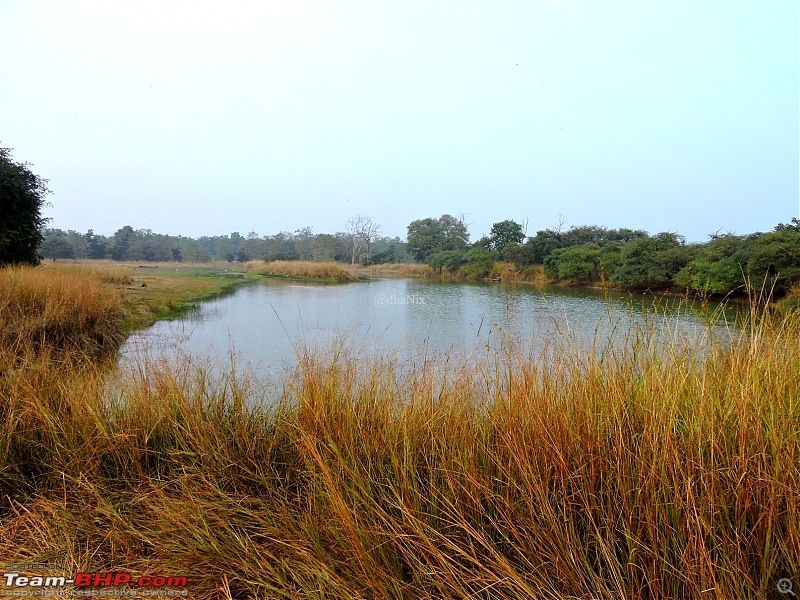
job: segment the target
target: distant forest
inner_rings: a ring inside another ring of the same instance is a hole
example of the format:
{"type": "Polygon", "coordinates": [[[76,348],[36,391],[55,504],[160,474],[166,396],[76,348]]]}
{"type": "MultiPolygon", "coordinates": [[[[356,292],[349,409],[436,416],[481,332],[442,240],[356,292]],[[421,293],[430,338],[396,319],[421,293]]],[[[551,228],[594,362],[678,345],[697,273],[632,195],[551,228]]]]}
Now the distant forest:
{"type": "Polygon", "coordinates": [[[740,235],[728,233],[711,235],[705,243],[688,243],[677,233],[663,232],[653,235],[641,230],[583,226],[541,230],[529,237],[523,225],[510,219],[493,224],[490,234],[470,243],[468,228],[462,219],[443,214],[440,218],[417,219],[408,225],[406,239],[379,236],[380,227],[369,218],[358,216],[349,220],[343,232],[314,234],[311,228],[262,236],[254,232],[194,238],[153,233],[126,225],[110,236],[45,228],[40,254],[47,259],[87,258],[126,261],[165,261],[186,262],[270,260],[334,261],[351,264],[424,263],[439,272],[471,279],[488,278],[497,262],[512,263],[521,273],[536,267],[554,280],[579,285],[606,284],[624,289],[683,290],[719,295],[743,292],[748,282],[759,287],[765,283],[780,294],[800,282],[800,221],[794,217],[789,224],[779,223],[771,232],[740,235]]]}

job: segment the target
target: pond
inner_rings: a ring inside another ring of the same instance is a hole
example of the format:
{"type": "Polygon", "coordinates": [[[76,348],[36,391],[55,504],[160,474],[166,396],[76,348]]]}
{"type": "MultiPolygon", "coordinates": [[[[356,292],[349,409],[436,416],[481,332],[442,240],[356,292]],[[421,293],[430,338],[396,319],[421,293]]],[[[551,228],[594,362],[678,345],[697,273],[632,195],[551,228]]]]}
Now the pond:
{"type": "MultiPolygon", "coordinates": [[[[170,360],[200,359],[213,368],[227,369],[233,360],[238,366],[248,366],[263,378],[278,381],[296,364],[297,354],[303,347],[324,348],[337,342],[354,351],[375,355],[387,354],[415,363],[422,357],[450,356],[461,357],[498,350],[512,346],[535,352],[557,339],[603,346],[611,335],[618,337],[638,324],[663,329],[668,336],[730,335],[731,328],[721,322],[709,327],[707,315],[716,308],[694,303],[623,294],[606,294],[601,291],[535,287],[527,284],[474,284],[391,278],[344,284],[320,284],[272,279],[236,289],[233,294],[203,304],[182,319],[161,322],[130,337],[122,348],[122,363],[135,363],[144,355],[165,357],[170,360]]],[[[718,307],[728,320],[733,321],[732,307],[718,307]]]]}

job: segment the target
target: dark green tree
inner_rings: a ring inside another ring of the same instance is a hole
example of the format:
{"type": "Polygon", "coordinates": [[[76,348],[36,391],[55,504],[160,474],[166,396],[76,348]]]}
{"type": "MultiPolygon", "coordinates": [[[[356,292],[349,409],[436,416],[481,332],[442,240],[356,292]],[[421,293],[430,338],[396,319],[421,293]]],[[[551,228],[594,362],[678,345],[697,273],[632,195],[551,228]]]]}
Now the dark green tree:
{"type": "Polygon", "coordinates": [[[347,240],[342,236],[337,236],[329,234],[317,234],[314,238],[312,248],[312,257],[314,261],[341,261],[339,262],[349,261],[347,240]]]}
{"type": "Polygon", "coordinates": [[[768,286],[775,285],[777,291],[781,292],[786,290],[794,283],[800,280],[800,232],[790,226],[785,226],[772,232],[761,234],[757,233],[748,236],[739,250],[732,258],[737,264],[743,265],[746,276],[752,286],[759,287],[763,284],[768,286]]]}
{"type": "Polygon", "coordinates": [[[613,283],[619,284],[632,288],[661,288],[668,287],[672,282],[672,277],[687,265],[693,257],[686,251],[684,238],[676,233],[668,232],[661,232],[652,237],[640,238],[625,244],[621,248],[619,259],[620,263],[611,277],[613,283]]]}
{"type": "Polygon", "coordinates": [[[74,249],[70,244],[66,235],[61,235],[49,233],[45,238],[39,249],[39,252],[43,258],[50,259],[56,259],[60,258],[64,259],[75,258],[75,253],[74,249]]]}
{"type": "Polygon", "coordinates": [[[0,147],[0,266],[19,263],[38,264],[39,260],[38,250],[43,241],[42,229],[48,220],[40,213],[45,205],[45,197],[48,192],[47,181],[34,174],[27,163],[17,163],[12,159],[10,149],[0,147]]]}
{"type": "Polygon", "coordinates": [[[106,243],[101,237],[95,234],[92,229],[89,229],[85,235],[87,257],[91,259],[102,259],[106,257],[107,250],[106,243]]]}
{"type": "Polygon", "coordinates": [[[581,246],[574,246],[566,248],[559,248],[555,250],[545,259],[544,264],[549,275],[564,280],[573,280],[577,282],[593,282],[599,280],[600,256],[600,250],[596,243],[587,243],[581,246]]]}
{"type": "Polygon", "coordinates": [[[429,260],[429,266],[438,271],[446,270],[454,272],[462,265],[466,262],[465,256],[465,252],[461,250],[445,250],[434,253],[429,260]]]}
{"type": "Polygon", "coordinates": [[[113,246],[111,249],[111,255],[114,260],[124,260],[127,256],[128,251],[135,237],[135,233],[133,229],[129,224],[116,231],[113,237],[113,246]]]}
{"type": "Polygon", "coordinates": [[[556,230],[547,229],[538,231],[535,236],[529,238],[518,253],[518,258],[515,262],[520,266],[525,266],[535,264],[543,264],[545,259],[557,248],[567,247],[561,232],[556,230]]]}
{"type": "Polygon", "coordinates": [[[505,220],[493,224],[489,237],[489,249],[495,252],[501,252],[506,245],[513,243],[518,245],[522,243],[525,237],[522,225],[512,220],[505,220]]]}
{"type": "Polygon", "coordinates": [[[463,268],[466,275],[471,279],[482,279],[488,276],[491,271],[494,264],[495,257],[491,251],[483,247],[476,246],[468,250],[464,255],[466,262],[463,268]]]}
{"type": "Polygon", "coordinates": [[[411,222],[407,228],[407,244],[408,250],[414,259],[420,262],[426,261],[434,252],[442,249],[444,237],[439,220],[431,218],[426,218],[411,222]]]}
{"type": "Polygon", "coordinates": [[[426,262],[435,253],[440,251],[461,250],[467,248],[469,237],[469,233],[463,218],[456,218],[448,214],[444,214],[438,219],[430,218],[415,220],[408,225],[407,232],[407,251],[414,259],[420,262],[426,262]]]}

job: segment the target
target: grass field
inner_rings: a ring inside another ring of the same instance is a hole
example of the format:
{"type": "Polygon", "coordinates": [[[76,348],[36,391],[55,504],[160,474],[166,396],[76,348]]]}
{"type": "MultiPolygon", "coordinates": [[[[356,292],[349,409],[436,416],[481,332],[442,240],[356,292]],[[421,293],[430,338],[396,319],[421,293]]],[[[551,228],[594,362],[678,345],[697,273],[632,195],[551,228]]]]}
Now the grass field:
{"type": "MultiPolygon", "coordinates": [[[[255,406],[256,386],[238,372],[217,378],[201,370],[157,364],[119,374],[90,354],[79,354],[85,339],[115,341],[125,319],[125,293],[145,276],[134,271],[131,283],[105,283],[93,273],[71,273],[51,288],[41,288],[41,269],[0,271],[0,314],[5,332],[36,330],[40,313],[56,315],[61,334],[32,345],[33,336],[3,335],[0,354],[0,554],[7,562],[61,562],[76,571],[117,571],[188,576],[190,597],[204,598],[769,598],[781,577],[798,578],[800,565],[800,326],[794,316],[754,318],[739,339],[700,353],[680,340],[653,346],[648,329],[634,330],[618,352],[603,353],[557,338],[540,356],[528,356],[513,349],[466,364],[425,362],[409,372],[388,358],[347,355],[336,348],[302,351],[297,369],[272,409],[255,406]],[[42,290],[39,304],[24,304],[24,289],[42,290]],[[56,348],[73,348],[73,360],[63,361],[56,348]],[[99,314],[117,314],[112,328],[99,314]]],[[[205,278],[151,273],[148,285],[165,297],[205,278]]]]}

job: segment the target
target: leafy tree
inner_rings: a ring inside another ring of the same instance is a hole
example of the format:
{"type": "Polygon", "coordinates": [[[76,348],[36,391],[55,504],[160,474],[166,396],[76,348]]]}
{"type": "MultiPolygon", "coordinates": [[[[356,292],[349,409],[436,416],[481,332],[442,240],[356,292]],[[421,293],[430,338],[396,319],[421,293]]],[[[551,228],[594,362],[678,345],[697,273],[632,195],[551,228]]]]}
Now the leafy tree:
{"type": "Polygon", "coordinates": [[[649,237],[647,232],[642,230],[634,230],[626,228],[622,228],[614,230],[607,230],[603,238],[603,242],[618,242],[625,243],[648,237],[649,237]]]}
{"type": "Polygon", "coordinates": [[[465,252],[462,250],[443,250],[435,253],[431,256],[428,263],[430,267],[438,271],[447,270],[453,272],[466,262],[465,252]]]}
{"type": "Polygon", "coordinates": [[[408,251],[416,261],[423,262],[427,260],[433,253],[441,249],[444,238],[440,223],[437,219],[429,218],[412,221],[407,228],[407,241],[408,251]]]}
{"type": "Polygon", "coordinates": [[[775,232],[786,231],[800,233],[800,220],[794,216],[791,220],[790,224],[779,223],[774,229],[775,232]]]}
{"type": "Polygon", "coordinates": [[[266,260],[295,260],[299,258],[296,246],[295,238],[292,233],[284,231],[274,235],[265,236],[262,241],[262,253],[260,257],[266,260]]]}
{"type": "Polygon", "coordinates": [[[456,218],[448,214],[444,214],[438,220],[439,227],[441,232],[441,250],[458,250],[465,249],[469,242],[469,233],[463,217],[456,218]]]}
{"type": "MultiPolygon", "coordinates": [[[[246,239],[242,245],[241,249],[248,258],[246,260],[259,259],[264,259],[268,254],[266,245],[264,240],[260,238],[258,232],[252,231],[247,234],[246,239]]],[[[237,261],[240,255],[237,252],[237,261]]]]}
{"type": "Polygon", "coordinates": [[[411,258],[406,251],[406,244],[398,237],[391,238],[387,236],[376,239],[373,246],[373,254],[371,258],[371,264],[397,263],[410,262],[411,258]]]}
{"type": "Polygon", "coordinates": [[[474,279],[482,279],[488,276],[494,265],[495,256],[491,251],[483,247],[473,247],[463,255],[467,263],[463,268],[468,277],[474,279]]]}
{"type": "Polygon", "coordinates": [[[567,247],[574,246],[582,246],[589,243],[599,244],[605,241],[608,231],[606,228],[598,226],[579,226],[572,227],[566,232],[562,234],[564,243],[567,247]]]}
{"type": "Polygon", "coordinates": [[[371,264],[377,265],[390,263],[394,263],[398,262],[396,254],[396,251],[394,247],[391,247],[387,249],[376,253],[372,255],[371,264]]]}
{"type": "Polygon", "coordinates": [[[39,249],[41,256],[48,259],[69,258],[75,258],[75,252],[66,235],[60,231],[61,235],[48,233],[39,249]]]}
{"type": "Polygon", "coordinates": [[[622,246],[620,256],[621,265],[612,274],[612,282],[635,288],[659,288],[668,287],[672,282],[672,277],[692,259],[685,251],[675,251],[685,244],[684,238],[676,233],[662,232],[655,236],[637,239],[622,246]]]}
{"type": "Polygon", "coordinates": [[[739,250],[732,258],[745,267],[745,271],[752,285],[757,286],[764,282],[769,283],[771,279],[779,291],[784,291],[792,284],[800,280],[800,231],[794,230],[791,226],[779,229],[775,231],[763,234],[753,234],[746,239],[739,250]]]}
{"type": "Polygon", "coordinates": [[[86,251],[87,257],[91,259],[101,259],[106,258],[107,248],[106,242],[99,236],[95,235],[92,229],[89,229],[85,235],[86,251]]]}
{"type": "Polygon", "coordinates": [[[545,259],[557,248],[561,248],[566,246],[562,232],[549,229],[538,231],[535,236],[529,238],[519,249],[515,251],[515,257],[512,259],[518,267],[523,267],[535,264],[543,264],[545,259]]]}
{"type": "Polygon", "coordinates": [[[238,232],[233,232],[229,235],[233,253],[234,252],[237,252],[243,244],[245,240],[244,236],[243,236],[238,232]]]}
{"type": "Polygon", "coordinates": [[[458,219],[446,214],[437,219],[431,218],[416,220],[408,225],[407,244],[407,250],[416,261],[426,262],[433,253],[440,251],[459,250],[467,248],[469,238],[469,234],[462,218],[458,219]]]}
{"type": "Polygon", "coordinates": [[[116,231],[113,237],[113,245],[111,249],[111,255],[114,260],[125,260],[129,249],[134,239],[135,233],[133,229],[130,225],[127,225],[116,231]]]}
{"type": "Polygon", "coordinates": [[[549,275],[561,279],[593,282],[599,278],[600,257],[601,253],[598,245],[594,243],[588,243],[583,245],[556,249],[545,259],[544,264],[549,275]]]}
{"type": "MultiPolygon", "coordinates": [[[[226,236],[202,236],[196,240],[191,240],[195,246],[195,252],[199,254],[204,254],[211,257],[223,256],[230,251],[229,246],[229,241],[226,236]]],[[[167,243],[166,246],[172,246],[172,243],[167,243]]],[[[183,236],[178,236],[179,241],[183,236]]],[[[182,248],[182,253],[185,253],[182,248]]]]}
{"type": "Polygon", "coordinates": [[[299,260],[312,260],[313,256],[313,251],[314,235],[312,227],[306,226],[295,231],[295,244],[297,253],[299,260]]]}
{"type": "Polygon", "coordinates": [[[47,181],[34,174],[27,163],[17,163],[12,158],[10,149],[0,147],[0,224],[0,266],[18,263],[39,264],[38,250],[43,241],[42,229],[48,220],[40,213],[45,205],[45,197],[48,192],[47,181]]]}
{"type": "Polygon", "coordinates": [[[698,258],[705,259],[711,261],[717,261],[727,257],[731,257],[741,249],[745,241],[745,237],[731,234],[726,234],[722,235],[712,235],[707,243],[700,248],[698,258]]]}
{"type": "Polygon", "coordinates": [[[505,220],[493,224],[489,237],[489,249],[496,252],[502,252],[505,246],[511,243],[517,244],[521,244],[525,237],[522,225],[512,220],[505,220]]]}
{"type": "Polygon", "coordinates": [[[735,291],[743,285],[742,269],[731,258],[727,257],[713,262],[703,258],[694,260],[675,275],[674,280],[676,284],[692,290],[718,294],[725,294],[735,291]]]}
{"type": "Polygon", "coordinates": [[[343,262],[350,259],[349,252],[348,243],[343,236],[339,236],[328,234],[317,234],[314,238],[312,250],[313,260],[321,262],[330,261],[336,261],[343,262]]]}

